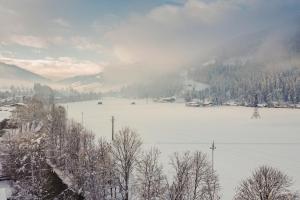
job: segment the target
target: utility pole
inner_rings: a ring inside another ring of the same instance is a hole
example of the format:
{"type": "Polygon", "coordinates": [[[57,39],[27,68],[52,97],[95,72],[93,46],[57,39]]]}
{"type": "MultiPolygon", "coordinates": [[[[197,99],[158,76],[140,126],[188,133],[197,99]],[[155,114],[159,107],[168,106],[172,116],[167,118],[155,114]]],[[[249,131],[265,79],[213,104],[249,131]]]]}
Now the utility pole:
{"type": "Polygon", "coordinates": [[[251,118],[252,119],[259,119],[260,117],[260,115],[258,111],[258,103],[259,103],[258,99],[258,95],[256,94],[255,93],[254,100],[254,106],[253,104],[254,108],[254,112],[251,118]]]}
{"type": "Polygon", "coordinates": [[[114,139],[114,123],[115,119],[113,115],[111,121],[112,119],[112,142],[114,139]]]}
{"type": "Polygon", "coordinates": [[[212,146],[210,148],[212,151],[212,171],[214,171],[214,152],[216,149],[216,147],[213,140],[212,146]]]}
{"type": "Polygon", "coordinates": [[[83,118],[83,111],[81,114],[81,119],[82,117],[81,121],[82,127],[83,125],[83,121],[84,123],[83,118]]]}
{"type": "Polygon", "coordinates": [[[254,107],[254,111],[252,116],[251,119],[260,119],[261,118],[258,110],[258,107],[254,107]]]}

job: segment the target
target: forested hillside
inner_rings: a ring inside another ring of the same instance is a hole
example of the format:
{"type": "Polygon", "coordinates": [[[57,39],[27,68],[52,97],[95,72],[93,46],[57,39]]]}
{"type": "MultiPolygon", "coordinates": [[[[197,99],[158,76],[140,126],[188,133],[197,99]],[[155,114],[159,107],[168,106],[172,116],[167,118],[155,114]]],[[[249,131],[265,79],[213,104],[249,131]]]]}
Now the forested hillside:
{"type": "Polygon", "coordinates": [[[291,21],[279,27],[275,27],[254,33],[235,38],[219,48],[209,62],[195,66],[189,70],[189,74],[190,78],[210,85],[210,88],[192,95],[201,98],[211,99],[215,104],[222,104],[231,101],[241,104],[252,105],[256,103],[263,103],[272,106],[275,104],[297,104],[300,100],[300,62],[299,57],[300,37],[300,29],[298,25],[294,25],[292,29],[287,27],[295,22],[291,21]]]}
{"type": "Polygon", "coordinates": [[[260,103],[265,103],[269,105],[276,103],[285,103],[294,104],[300,102],[300,69],[295,67],[295,68],[276,70],[269,70],[262,67],[245,65],[215,64],[215,65],[206,67],[205,69],[191,71],[190,76],[197,80],[202,81],[210,85],[210,88],[193,95],[203,99],[207,98],[211,99],[215,104],[222,104],[229,101],[233,101],[242,104],[254,105],[256,100],[260,103]]]}

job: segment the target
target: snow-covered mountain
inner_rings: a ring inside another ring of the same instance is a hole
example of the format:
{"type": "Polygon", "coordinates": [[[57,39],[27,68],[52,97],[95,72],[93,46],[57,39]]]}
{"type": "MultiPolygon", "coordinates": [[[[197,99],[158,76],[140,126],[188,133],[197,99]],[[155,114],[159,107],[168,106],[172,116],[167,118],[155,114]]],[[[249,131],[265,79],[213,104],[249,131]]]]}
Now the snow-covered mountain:
{"type": "Polygon", "coordinates": [[[44,77],[24,69],[15,65],[6,64],[1,62],[0,63],[0,80],[1,84],[7,84],[5,85],[14,84],[31,84],[35,82],[46,83],[52,82],[50,80],[44,77]]]}
{"type": "Polygon", "coordinates": [[[64,79],[57,82],[58,84],[67,86],[71,87],[75,89],[89,91],[98,90],[98,91],[102,88],[103,84],[103,77],[102,73],[98,73],[96,74],[88,75],[84,75],[76,76],[64,79]]]}

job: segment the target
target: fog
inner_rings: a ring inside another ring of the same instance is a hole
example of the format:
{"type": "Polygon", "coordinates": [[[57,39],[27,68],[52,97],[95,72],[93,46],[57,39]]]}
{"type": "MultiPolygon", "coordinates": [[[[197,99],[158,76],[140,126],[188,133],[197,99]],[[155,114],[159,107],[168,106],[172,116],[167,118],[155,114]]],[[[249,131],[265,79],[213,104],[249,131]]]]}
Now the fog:
{"type": "Polygon", "coordinates": [[[299,2],[295,1],[214,1],[210,2],[189,0],[179,5],[166,5],[154,9],[144,15],[135,15],[130,17],[130,19],[122,23],[115,29],[107,33],[106,36],[112,45],[112,50],[120,61],[116,66],[104,68],[104,73],[111,79],[122,80],[122,77],[129,79],[135,78],[140,79],[146,79],[151,75],[167,73],[193,66],[198,67],[211,59],[226,60],[226,59],[239,58],[247,59],[254,63],[258,63],[265,67],[289,67],[293,65],[299,66],[299,61],[297,52],[292,47],[297,36],[299,29],[298,21],[299,17],[299,12],[292,6],[299,6],[299,2]]]}
{"type": "Polygon", "coordinates": [[[0,61],[16,65],[53,80],[57,80],[79,75],[88,75],[102,72],[107,86],[114,87],[121,85],[148,81],[163,75],[181,72],[191,67],[201,68],[203,64],[213,60],[224,62],[234,62],[238,60],[245,60],[261,67],[273,69],[299,66],[299,27],[298,22],[300,18],[299,8],[300,2],[296,0],[211,0],[183,0],[161,1],[148,5],[129,3],[128,7],[113,3],[107,5],[103,3],[91,4],[83,4],[76,0],[73,4],[62,1],[60,5],[52,2],[38,3],[33,0],[28,0],[23,2],[14,1],[0,1],[0,25],[7,28],[0,30],[0,61]],[[78,9],[89,7],[89,14],[84,9],[82,15],[78,16],[78,9]],[[47,7],[49,11],[41,12],[47,7]],[[67,5],[68,12],[64,11],[67,5]],[[119,10],[115,10],[116,6],[119,10]]]}

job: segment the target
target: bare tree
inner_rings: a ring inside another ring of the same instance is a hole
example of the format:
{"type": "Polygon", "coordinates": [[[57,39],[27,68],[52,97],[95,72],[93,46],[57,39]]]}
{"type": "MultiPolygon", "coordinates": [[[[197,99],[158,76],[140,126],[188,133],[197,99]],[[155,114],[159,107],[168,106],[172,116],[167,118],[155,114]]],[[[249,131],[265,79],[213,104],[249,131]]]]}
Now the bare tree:
{"type": "Polygon", "coordinates": [[[218,177],[215,172],[211,170],[211,167],[210,167],[208,172],[206,176],[205,175],[205,179],[204,190],[205,192],[202,198],[198,198],[200,199],[207,200],[219,200],[220,198],[220,186],[218,177]]]}
{"type": "Polygon", "coordinates": [[[162,170],[162,166],[159,162],[159,157],[160,153],[158,149],[154,148],[152,148],[148,151],[143,153],[142,157],[138,163],[137,172],[137,181],[138,195],[139,199],[144,200],[161,200],[165,199],[166,183],[166,178],[163,174],[162,170]]]}
{"type": "Polygon", "coordinates": [[[207,175],[209,171],[208,161],[207,160],[206,155],[201,153],[202,152],[195,152],[192,159],[192,163],[191,174],[192,178],[191,183],[191,187],[190,198],[188,199],[194,200],[201,199],[199,198],[203,197],[206,191],[203,188],[204,183],[205,185],[205,180],[207,175]]]}
{"type": "Polygon", "coordinates": [[[81,147],[81,136],[83,129],[83,127],[79,124],[73,121],[71,121],[68,125],[65,137],[63,149],[64,153],[62,154],[62,158],[64,161],[64,165],[60,168],[65,171],[66,174],[77,174],[78,172],[79,167],[80,163],[79,162],[81,147]]]}
{"type": "Polygon", "coordinates": [[[218,194],[220,189],[219,182],[217,176],[214,171],[213,172],[210,164],[207,158],[206,154],[201,153],[203,152],[195,151],[192,158],[191,179],[190,185],[191,185],[190,191],[190,195],[189,199],[192,200],[214,200],[219,199],[219,194],[218,194]]]}
{"type": "Polygon", "coordinates": [[[169,195],[171,200],[215,200],[219,199],[219,192],[220,188],[218,178],[214,171],[213,172],[209,162],[206,155],[201,152],[197,151],[191,156],[190,152],[186,152],[180,156],[178,153],[175,153],[171,161],[171,163],[176,173],[173,182],[169,188],[169,195]]]}
{"type": "Polygon", "coordinates": [[[24,132],[19,132],[11,137],[7,142],[4,149],[7,154],[3,163],[3,172],[14,180],[18,180],[13,183],[15,190],[13,196],[17,198],[13,199],[42,199],[43,196],[47,195],[48,190],[47,185],[49,176],[49,172],[47,168],[45,150],[45,135],[36,133],[24,132]],[[24,194],[23,198],[18,198],[16,197],[24,194]]]}
{"type": "Polygon", "coordinates": [[[103,200],[110,199],[116,199],[116,193],[117,183],[115,173],[115,168],[111,153],[110,151],[111,147],[109,143],[102,138],[100,138],[97,145],[93,148],[87,152],[88,155],[84,157],[88,158],[88,161],[85,174],[86,174],[85,181],[85,199],[99,199],[103,200]]]}
{"type": "Polygon", "coordinates": [[[13,111],[12,117],[13,121],[17,123],[18,127],[20,130],[18,131],[28,131],[31,127],[33,125],[40,122],[45,122],[47,117],[47,111],[46,107],[42,102],[35,99],[32,99],[26,106],[22,106],[15,108],[17,109],[13,111]],[[27,128],[22,128],[25,126],[27,128]],[[28,130],[23,130],[23,129],[27,129],[28,130]]]}
{"type": "Polygon", "coordinates": [[[175,170],[175,174],[174,179],[172,183],[169,187],[169,198],[172,200],[185,200],[190,188],[189,184],[190,182],[190,175],[192,167],[191,157],[189,152],[185,152],[185,153],[181,155],[177,153],[174,153],[173,157],[171,159],[171,164],[175,170]]]}
{"type": "Polygon", "coordinates": [[[128,128],[123,128],[125,129],[120,130],[116,136],[112,144],[112,153],[116,163],[116,168],[119,178],[119,185],[122,197],[124,200],[128,200],[129,198],[129,181],[135,165],[137,161],[137,157],[140,152],[142,142],[140,138],[135,131],[132,130],[128,128]]]}
{"type": "Polygon", "coordinates": [[[112,157],[111,151],[111,146],[109,143],[102,139],[100,139],[98,143],[98,148],[97,148],[99,159],[101,161],[98,161],[97,170],[99,178],[100,185],[105,185],[105,189],[104,187],[102,187],[102,191],[104,191],[104,196],[106,195],[111,198],[111,199],[116,198],[117,180],[115,170],[115,163],[112,157]],[[108,190],[108,192],[105,191],[108,190]]]}
{"type": "Polygon", "coordinates": [[[271,167],[266,166],[262,166],[257,169],[252,175],[253,176],[243,181],[238,188],[235,196],[235,200],[295,200],[300,198],[296,193],[291,191],[290,188],[292,184],[292,179],[280,171],[271,167]]]}
{"type": "Polygon", "coordinates": [[[64,141],[67,129],[67,121],[65,108],[61,106],[57,106],[53,104],[50,110],[49,111],[47,123],[47,131],[49,139],[48,142],[49,156],[52,163],[58,166],[60,166],[64,164],[64,159],[61,158],[61,157],[63,153],[63,146],[65,142],[66,141],[64,141]]]}

